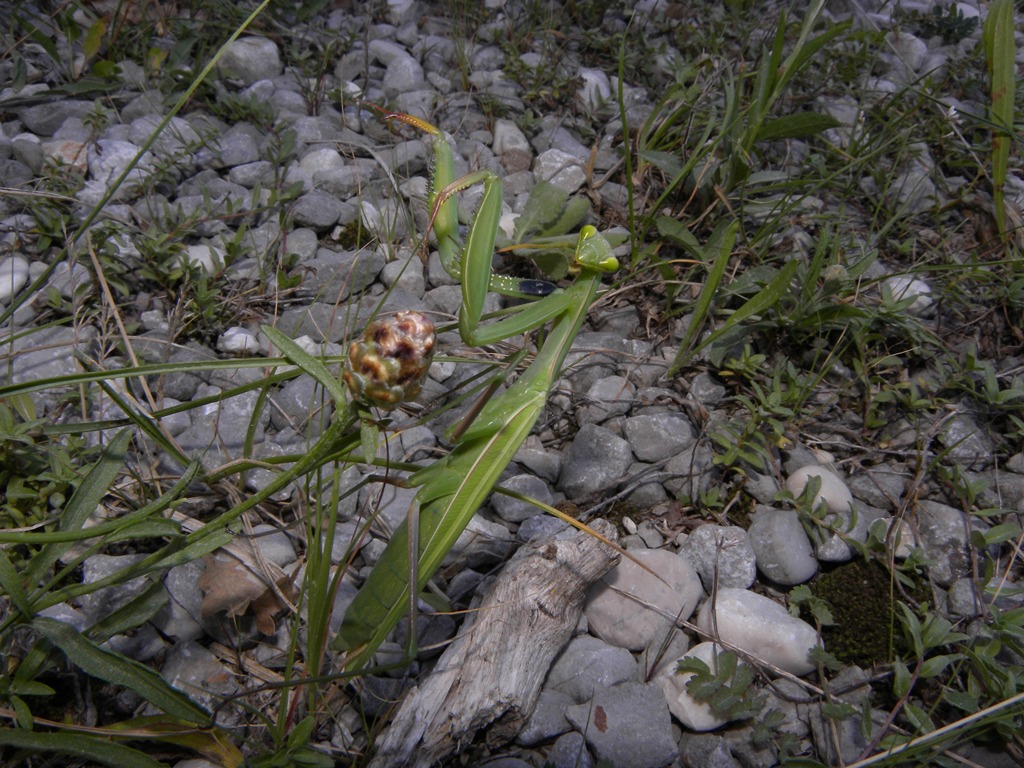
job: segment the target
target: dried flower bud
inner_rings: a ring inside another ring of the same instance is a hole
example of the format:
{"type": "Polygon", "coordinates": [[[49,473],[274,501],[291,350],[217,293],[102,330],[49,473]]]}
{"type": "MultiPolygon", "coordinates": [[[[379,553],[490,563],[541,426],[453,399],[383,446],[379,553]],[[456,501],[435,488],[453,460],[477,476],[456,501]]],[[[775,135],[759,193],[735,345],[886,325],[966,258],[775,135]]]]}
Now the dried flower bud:
{"type": "Polygon", "coordinates": [[[367,326],[361,341],[355,341],[350,344],[348,358],[344,367],[343,378],[354,399],[361,403],[389,410],[418,396],[432,360],[436,342],[433,322],[420,312],[408,310],[373,322],[367,326]]]}

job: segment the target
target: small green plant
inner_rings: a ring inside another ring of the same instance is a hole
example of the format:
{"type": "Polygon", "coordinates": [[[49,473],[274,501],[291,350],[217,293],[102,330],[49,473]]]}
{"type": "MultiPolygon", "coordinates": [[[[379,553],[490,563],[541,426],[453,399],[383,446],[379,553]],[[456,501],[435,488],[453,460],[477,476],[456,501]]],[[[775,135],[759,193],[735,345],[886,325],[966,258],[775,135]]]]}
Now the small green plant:
{"type": "Polygon", "coordinates": [[[689,655],[679,660],[677,672],[693,674],[686,684],[687,692],[695,699],[708,705],[716,716],[729,721],[750,719],[760,713],[766,700],[766,695],[756,693],[753,687],[755,672],[751,666],[740,662],[738,656],[731,650],[722,650],[716,653],[713,666],[699,659],[689,655]]]}

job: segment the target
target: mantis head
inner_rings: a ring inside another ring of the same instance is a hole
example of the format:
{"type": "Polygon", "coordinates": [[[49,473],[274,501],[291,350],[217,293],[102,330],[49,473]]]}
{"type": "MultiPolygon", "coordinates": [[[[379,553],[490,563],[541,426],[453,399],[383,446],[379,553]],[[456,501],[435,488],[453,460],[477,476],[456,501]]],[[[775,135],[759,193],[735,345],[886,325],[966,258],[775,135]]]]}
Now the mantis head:
{"type": "Polygon", "coordinates": [[[613,272],[619,268],[619,263],[612,253],[611,245],[598,231],[595,227],[588,225],[581,229],[574,257],[574,266],[576,270],[585,269],[602,272],[613,272]]]}

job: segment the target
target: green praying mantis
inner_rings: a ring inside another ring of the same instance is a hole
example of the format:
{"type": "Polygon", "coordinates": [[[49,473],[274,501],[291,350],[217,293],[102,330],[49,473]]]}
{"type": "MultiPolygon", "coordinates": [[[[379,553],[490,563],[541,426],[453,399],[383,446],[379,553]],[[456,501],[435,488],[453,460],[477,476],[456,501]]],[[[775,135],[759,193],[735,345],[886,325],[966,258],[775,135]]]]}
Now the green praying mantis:
{"type": "Polygon", "coordinates": [[[385,119],[401,121],[431,135],[434,158],[433,175],[429,192],[430,220],[442,265],[461,282],[462,300],[458,321],[461,338],[469,345],[485,345],[550,326],[528,368],[506,391],[489,399],[466,429],[456,433],[455,445],[447,456],[413,473],[408,482],[417,488],[418,510],[395,532],[360,592],[347,610],[332,647],[345,653],[344,667],[348,672],[370,666],[372,655],[407,611],[414,616],[416,599],[497,482],[541,414],[566,357],[598,293],[602,276],[619,268],[608,240],[592,226],[584,226],[574,242],[562,245],[572,249],[570,271],[576,277],[568,287],[544,289],[544,283],[525,282],[492,273],[491,264],[502,205],[501,179],[485,169],[455,179],[450,139],[438,128],[410,115],[385,112],[385,119]],[[483,186],[483,198],[461,246],[455,195],[477,183],[483,186]],[[482,325],[484,300],[488,290],[529,300],[494,322],[482,325]]]}

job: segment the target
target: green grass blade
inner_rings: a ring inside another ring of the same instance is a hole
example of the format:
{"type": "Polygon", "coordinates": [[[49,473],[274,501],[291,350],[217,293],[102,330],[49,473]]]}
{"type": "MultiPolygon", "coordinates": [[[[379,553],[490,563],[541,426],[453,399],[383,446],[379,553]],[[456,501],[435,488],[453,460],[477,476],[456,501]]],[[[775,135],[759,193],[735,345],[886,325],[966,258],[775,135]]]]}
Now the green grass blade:
{"type": "Polygon", "coordinates": [[[283,355],[306,373],[311,376],[326,389],[340,409],[347,400],[346,393],[337,376],[333,375],[322,363],[304,350],[290,338],[277,329],[271,326],[263,326],[262,330],[283,355]]]}
{"type": "Polygon", "coordinates": [[[167,492],[147,505],[124,516],[86,529],[65,530],[46,532],[0,531],[0,543],[30,543],[47,544],[57,542],[75,542],[115,533],[143,522],[147,518],[165,511],[176,501],[196,477],[199,470],[199,462],[194,462],[167,492]]]}
{"type": "MultiPolygon", "coordinates": [[[[126,453],[131,437],[131,431],[126,429],[120,431],[105,449],[97,462],[89,471],[75,492],[66,504],[61,518],[60,527],[61,531],[79,531],[94,513],[112,484],[124,467],[126,453]]],[[[70,547],[70,543],[53,543],[41,549],[33,558],[27,572],[32,581],[40,580],[50,568],[70,547]]]]}
{"type": "Polygon", "coordinates": [[[24,589],[22,577],[17,571],[4,550],[0,548],[0,587],[3,593],[8,596],[16,609],[26,618],[33,616],[31,601],[24,589]]]}
{"type": "Polygon", "coordinates": [[[718,288],[726,270],[738,230],[738,223],[732,222],[722,231],[713,233],[711,241],[720,240],[721,246],[712,264],[693,312],[691,321],[677,354],[667,374],[670,378],[692,357],[691,347],[702,327],[718,288]]]}
{"type": "Polygon", "coordinates": [[[173,688],[158,674],[148,667],[119,655],[103,649],[86,638],[70,625],[47,618],[37,618],[32,621],[33,628],[61,650],[72,663],[91,676],[133,690],[143,698],[169,715],[198,724],[207,724],[210,719],[208,713],[183,693],[173,688]]]}
{"type": "Polygon", "coordinates": [[[41,732],[18,729],[0,730],[0,746],[35,752],[50,752],[91,761],[113,768],[165,768],[165,764],[156,760],[137,750],[84,734],[41,732]]]}
{"type": "Polygon", "coordinates": [[[984,23],[983,38],[990,81],[991,97],[990,116],[994,125],[991,152],[994,214],[999,232],[1003,238],[1006,234],[1006,212],[1004,202],[1004,190],[1008,169],[1010,148],[1013,132],[1015,85],[1014,5],[1012,0],[994,0],[984,23]]]}

